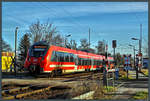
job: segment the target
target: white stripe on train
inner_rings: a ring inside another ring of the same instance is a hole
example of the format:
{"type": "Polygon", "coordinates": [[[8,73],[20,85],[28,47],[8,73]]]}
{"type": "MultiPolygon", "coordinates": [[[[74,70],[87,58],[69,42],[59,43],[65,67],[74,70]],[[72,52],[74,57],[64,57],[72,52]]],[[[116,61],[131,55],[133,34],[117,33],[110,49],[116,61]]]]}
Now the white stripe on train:
{"type": "Polygon", "coordinates": [[[76,65],[51,65],[48,67],[74,67],[76,65]]]}

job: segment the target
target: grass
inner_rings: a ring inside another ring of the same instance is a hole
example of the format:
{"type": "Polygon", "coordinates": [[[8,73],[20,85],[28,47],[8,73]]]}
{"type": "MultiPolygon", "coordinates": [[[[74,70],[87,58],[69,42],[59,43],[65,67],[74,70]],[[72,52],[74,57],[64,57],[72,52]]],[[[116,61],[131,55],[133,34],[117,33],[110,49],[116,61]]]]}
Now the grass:
{"type": "Polygon", "coordinates": [[[127,79],[127,73],[124,71],[120,71],[119,74],[120,75],[119,79],[122,80],[132,80],[133,79],[129,74],[127,79]]]}
{"type": "Polygon", "coordinates": [[[106,87],[105,85],[104,90],[105,93],[116,91],[116,88],[112,86],[108,86],[106,87]]]}
{"type": "Polygon", "coordinates": [[[144,91],[146,92],[143,91],[141,92],[137,92],[135,96],[133,96],[133,99],[148,99],[148,92],[144,91]]]}
{"type": "Polygon", "coordinates": [[[143,72],[145,76],[148,76],[148,69],[142,69],[141,71],[143,72]]]}
{"type": "Polygon", "coordinates": [[[105,87],[102,86],[96,90],[93,96],[93,99],[95,100],[104,99],[105,100],[110,99],[108,100],[113,99],[113,95],[110,94],[111,92],[116,91],[116,88],[113,88],[113,86],[106,86],[108,87],[104,86],[105,87]]]}

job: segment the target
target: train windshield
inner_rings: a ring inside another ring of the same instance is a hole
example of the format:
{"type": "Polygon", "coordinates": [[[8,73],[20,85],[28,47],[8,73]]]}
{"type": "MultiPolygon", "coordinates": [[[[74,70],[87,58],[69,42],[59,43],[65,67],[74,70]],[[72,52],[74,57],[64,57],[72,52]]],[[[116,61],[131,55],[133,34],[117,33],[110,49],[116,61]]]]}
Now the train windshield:
{"type": "Polygon", "coordinates": [[[35,57],[41,57],[45,55],[47,51],[48,47],[49,46],[32,46],[29,50],[29,55],[35,57]]]}

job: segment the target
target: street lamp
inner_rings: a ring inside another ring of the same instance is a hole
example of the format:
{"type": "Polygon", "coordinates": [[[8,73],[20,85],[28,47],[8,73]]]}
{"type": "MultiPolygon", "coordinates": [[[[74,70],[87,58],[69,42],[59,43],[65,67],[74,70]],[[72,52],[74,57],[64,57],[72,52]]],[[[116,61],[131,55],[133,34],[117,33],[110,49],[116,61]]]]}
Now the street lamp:
{"type": "MultiPolygon", "coordinates": [[[[141,51],[142,39],[140,35],[140,39],[134,38],[130,38],[133,40],[139,40],[139,53],[138,51],[140,58],[141,56],[140,63],[141,65],[142,63],[142,55],[141,51]]],[[[140,64],[139,71],[141,71],[141,67],[142,68],[140,64]]]]}
{"type": "Polygon", "coordinates": [[[136,71],[136,79],[138,79],[138,69],[135,65],[135,50],[136,52],[135,46],[129,44],[129,46],[133,47],[134,55],[134,68],[136,71]]]}
{"type": "Polygon", "coordinates": [[[139,40],[139,53],[141,53],[141,40],[137,38],[130,38],[133,40],[139,40]]]}
{"type": "Polygon", "coordinates": [[[70,34],[69,34],[65,36],[65,48],[66,46],[66,41],[67,37],[70,37],[72,35],[70,34]]]}
{"type": "Polygon", "coordinates": [[[135,46],[134,46],[130,44],[128,45],[132,47],[133,47],[134,57],[134,69],[135,67],[135,46]]]}

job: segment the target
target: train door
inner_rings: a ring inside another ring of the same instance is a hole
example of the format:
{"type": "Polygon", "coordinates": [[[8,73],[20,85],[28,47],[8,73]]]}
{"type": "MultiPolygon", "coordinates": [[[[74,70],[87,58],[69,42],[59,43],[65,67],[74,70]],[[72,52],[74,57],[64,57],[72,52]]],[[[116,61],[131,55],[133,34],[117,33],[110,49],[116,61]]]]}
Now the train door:
{"type": "Polygon", "coordinates": [[[78,57],[75,53],[74,57],[75,67],[75,69],[73,70],[77,71],[78,69],[77,70],[78,64],[79,60],[78,62],[78,57]]]}
{"type": "Polygon", "coordinates": [[[93,70],[93,66],[94,62],[92,58],[90,59],[91,63],[90,66],[91,64],[91,70],[93,70]]]}

